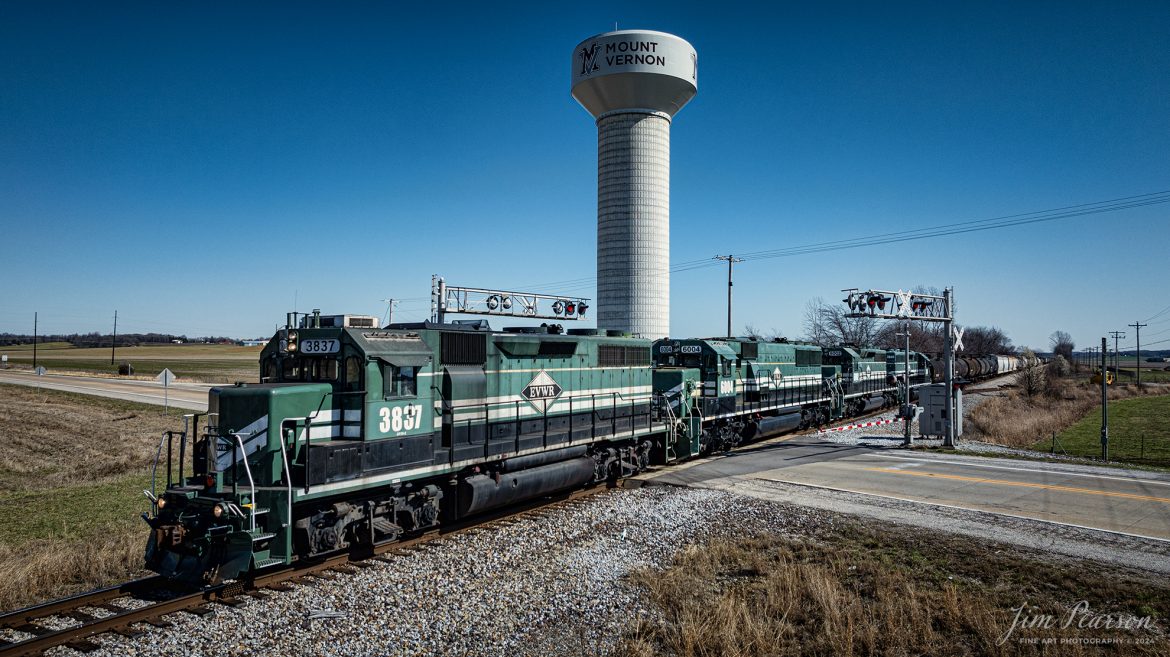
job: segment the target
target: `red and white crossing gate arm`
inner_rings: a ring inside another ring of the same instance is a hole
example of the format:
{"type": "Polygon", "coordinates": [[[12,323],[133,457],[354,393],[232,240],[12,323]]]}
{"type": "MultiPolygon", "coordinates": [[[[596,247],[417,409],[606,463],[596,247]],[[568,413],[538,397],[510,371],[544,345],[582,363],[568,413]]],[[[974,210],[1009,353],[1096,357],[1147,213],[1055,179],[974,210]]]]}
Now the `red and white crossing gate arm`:
{"type": "Polygon", "coordinates": [[[843,426],[820,430],[818,433],[823,433],[853,429],[858,428],[863,428],[888,424],[900,421],[901,420],[895,418],[895,419],[882,420],[843,426]]]}

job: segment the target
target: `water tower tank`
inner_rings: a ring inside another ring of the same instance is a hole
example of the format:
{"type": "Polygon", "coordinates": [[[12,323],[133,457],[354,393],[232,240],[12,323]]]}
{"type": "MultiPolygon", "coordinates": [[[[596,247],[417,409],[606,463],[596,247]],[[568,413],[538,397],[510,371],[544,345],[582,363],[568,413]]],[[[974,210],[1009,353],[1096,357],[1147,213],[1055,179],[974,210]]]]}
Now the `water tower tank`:
{"type": "Polygon", "coordinates": [[[643,337],[658,338],[669,336],[670,283],[669,244],[669,184],[670,126],[673,117],[697,92],[697,53],[687,41],[666,33],[642,30],[622,30],[597,35],[577,44],[572,57],[572,96],[595,117],[598,129],[598,185],[597,300],[595,308],[599,328],[624,330],[643,337]]]}

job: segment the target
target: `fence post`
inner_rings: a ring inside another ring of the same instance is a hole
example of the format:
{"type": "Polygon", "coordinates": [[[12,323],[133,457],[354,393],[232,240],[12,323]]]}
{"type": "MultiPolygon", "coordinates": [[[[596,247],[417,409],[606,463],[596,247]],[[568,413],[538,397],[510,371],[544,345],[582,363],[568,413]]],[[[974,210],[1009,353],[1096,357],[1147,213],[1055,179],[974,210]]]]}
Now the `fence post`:
{"type": "Polygon", "coordinates": [[[1050,453],[1054,455],[1055,453],[1055,444],[1056,440],[1055,437],[1055,433],[1053,430],[1052,435],[1052,444],[1051,448],[1050,453]]]}
{"type": "Polygon", "coordinates": [[[1144,460],[1144,449],[1145,439],[1145,435],[1143,432],[1141,440],[1141,459],[1144,460]]]}

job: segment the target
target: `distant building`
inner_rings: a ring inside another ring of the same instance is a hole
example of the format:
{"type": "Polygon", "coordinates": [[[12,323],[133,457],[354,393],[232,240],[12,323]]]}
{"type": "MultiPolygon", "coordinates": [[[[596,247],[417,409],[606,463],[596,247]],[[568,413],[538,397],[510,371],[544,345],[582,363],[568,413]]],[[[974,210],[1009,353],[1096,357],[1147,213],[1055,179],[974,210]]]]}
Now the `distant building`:
{"type": "Polygon", "coordinates": [[[243,346],[265,346],[268,342],[268,338],[258,338],[256,339],[245,339],[240,342],[243,346]]]}

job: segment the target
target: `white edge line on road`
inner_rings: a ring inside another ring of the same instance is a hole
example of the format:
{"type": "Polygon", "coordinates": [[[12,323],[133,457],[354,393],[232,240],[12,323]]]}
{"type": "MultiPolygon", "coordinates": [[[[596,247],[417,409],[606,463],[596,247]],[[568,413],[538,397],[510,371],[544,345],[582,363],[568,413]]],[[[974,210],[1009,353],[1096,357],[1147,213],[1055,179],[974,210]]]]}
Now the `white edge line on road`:
{"type": "MultiPolygon", "coordinates": [[[[1170,482],[1158,479],[1150,479],[1098,474],[1069,472],[1061,470],[1052,470],[996,465],[984,463],[977,463],[939,459],[881,454],[877,454],[876,457],[908,461],[917,461],[927,464],[936,463],[983,468],[1060,475],[1064,475],[1123,481],[1131,483],[1145,483],[1157,485],[1170,486],[1170,482]]],[[[971,457],[975,458],[987,458],[985,457],[971,457]]],[[[1102,466],[1088,466],[1092,467],[1104,467],[1102,466]]]]}
{"type": "MultiPolygon", "coordinates": [[[[79,386],[71,386],[53,381],[44,383],[43,389],[71,392],[93,396],[109,397],[116,400],[131,401],[117,395],[123,395],[158,400],[165,400],[164,395],[149,395],[142,393],[108,390],[79,386]]],[[[193,404],[202,404],[203,402],[195,400],[185,400],[178,396],[170,400],[172,406],[188,408],[180,405],[184,403],[193,404]]]]}
{"type": "Polygon", "coordinates": [[[905,498],[894,496],[814,484],[793,482],[779,479],[773,479],[761,477],[741,477],[745,479],[753,479],[826,490],[851,493],[855,494],[896,500],[918,504],[1001,516],[1037,522],[1077,528],[1081,529],[1149,540],[1170,544],[1170,539],[1162,538],[1139,534],[1038,518],[1015,514],[934,502],[905,498]]]}

